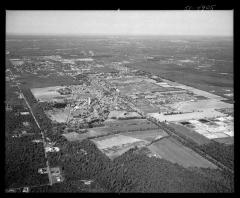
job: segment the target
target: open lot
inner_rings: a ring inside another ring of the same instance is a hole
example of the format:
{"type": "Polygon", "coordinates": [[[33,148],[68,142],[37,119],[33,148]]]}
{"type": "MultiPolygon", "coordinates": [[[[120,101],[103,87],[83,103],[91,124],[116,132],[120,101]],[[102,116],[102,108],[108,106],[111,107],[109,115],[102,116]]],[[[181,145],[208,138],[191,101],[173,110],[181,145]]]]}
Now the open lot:
{"type": "Polygon", "coordinates": [[[219,117],[215,119],[209,119],[209,121],[205,123],[203,123],[198,120],[189,120],[189,121],[194,128],[192,129],[195,131],[200,134],[201,134],[209,139],[223,138],[232,137],[234,136],[233,122],[229,119],[231,119],[230,115],[229,117],[224,116],[226,117],[219,117]]]}
{"type": "Polygon", "coordinates": [[[143,131],[147,130],[158,129],[159,127],[153,123],[145,119],[130,119],[128,120],[107,120],[104,122],[105,126],[109,128],[113,133],[116,132],[120,132],[137,131],[143,131]]]}
{"type": "MultiPolygon", "coordinates": [[[[46,114],[51,120],[61,123],[61,122],[64,123],[67,121],[68,113],[69,115],[69,110],[68,108],[60,109],[54,108],[53,110],[45,111],[46,114]]],[[[69,118],[70,120],[72,117],[70,113],[69,118]]]]}
{"type": "Polygon", "coordinates": [[[141,140],[123,135],[118,134],[116,135],[112,135],[104,137],[100,137],[92,140],[95,142],[99,149],[104,150],[102,149],[110,148],[116,146],[120,146],[126,144],[130,144],[132,143],[141,141],[141,140]]]}
{"type": "Polygon", "coordinates": [[[111,132],[108,128],[104,127],[98,127],[94,128],[88,129],[88,131],[84,133],[71,132],[69,133],[61,134],[69,141],[81,141],[88,138],[92,138],[104,135],[111,134],[111,132]]]}
{"type": "Polygon", "coordinates": [[[138,131],[131,132],[127,132],[121,133],[122,135],[131,137],[139,139],[145,140],[150,142],[156,139],[158,139],[168,136],[168,134],[164,131],[160,129],[154,129],[154,130],[138,131]]]}
{"type": "MultiPolygon", "coordinates": [[[[52,102],[54,101],[59,102],[63,102],[64,100],[81,99],[85,99],[92,96],[95,96],[95,94],[94,94],[83,92],[82,86],[80,85],[71,85],[70,88],[72,91],[72,93],[63,95],[62,95],[57,91],[60,89],[67,88],[64,86],[55,86],[39,88],[35,88],[31,89],[32,93],[33,93],[34,97],[42,102],[52,102]]],[[[93,90],[92,90],[93,92],[95,91],[93,90]]]]}
{"type": "Polygon", "coordinates": [[[171,107],[178,110],[178,111],[185,112],[196,111],[208,109],[214,109],[229,108],[233,108],[233,104],[226,103],[219,100],[213,99],[210,99],[206,100],[199,100],[195,102],[187,101],[189,102],[180,102],[172,104],[171,107]]]}
{"type": "Polygon", "coordinates": [[[148,143],[148,142],[144,140],[131,137],[123,135],[117,134],[119,135],[111,135],[103,137],[101,137],[93,139],[92,140],[101,151],[105,154],[111,159],[113,159],[123,154],[123,153],[136,146],[143,146],[148,143]]]}
{"type": "Polygon", "coordinates": [[[159,111],[159,108],[153,105],[148,104],[146,101],[139,99],[135,102],[136,107],[146,114],[149,113],[154,113],[159,111]]]}
{"type": "Polygon", "coordinates": [[[177,121],[181,121],[193,119],[211,118],[217,117],[220,116],[224,116],[224,114],[217,111],[213,109],[206,109],[206,110],[198,112],[185,113],[179,114],[166,115],[157,113],[148,113],[147,115],[151,117],[155,118],[160,121],[177,121]]]}
{"type": "MultiPolygon", "coordinates": [[[[59,92],[56,91],[59,89],[64,87],[61,86],[56,86],[52,87],[36,88],[31,89],[32,92],[36,99],[37,99],[43,102],[49,102],[54,100],[58,101],[58,100],[62,101],[62,100],[67,97],[66,96],[62,96],[59,92]]],[[[68,95],[67,95],[68,97],[70,96],[68,95]]]]}
{"type": "Polygon", "coordinates": [[[134,93],[152,92],[163,92],[168,91],[179,90],[178,88],[170,87],[167,88],[163,87],[160,86],[152,82],[149,82],[145,80],[141,80],[143,81],[136,82],[132,82],[132,81],[128,83],[124,82],[118,82],[116,85],[120,91],[122,93],[126,95],[134,93]]]}
{"type": "Polygon", "coordinates": [[[184,146],[177,142],[172,138],[171,137],[169,138],[165,138],[156,142],[149,146],[148,147],[151,151],[161,156],[161,157],[174,163],[177,163],[185,167],[193,167],[212,168],[217,168],[216,166],[198,154],[192,150],[184,146]]]}
{"type": "Polygon", "coordinates": [[[137,83],[141,82],[145,79],[143,78],[142,78],[131,76],[126,76],[128,77],[114,78],[108,79],[108,80],[111,84],[115,84],[117,85],[122,84],[137,83]]]}

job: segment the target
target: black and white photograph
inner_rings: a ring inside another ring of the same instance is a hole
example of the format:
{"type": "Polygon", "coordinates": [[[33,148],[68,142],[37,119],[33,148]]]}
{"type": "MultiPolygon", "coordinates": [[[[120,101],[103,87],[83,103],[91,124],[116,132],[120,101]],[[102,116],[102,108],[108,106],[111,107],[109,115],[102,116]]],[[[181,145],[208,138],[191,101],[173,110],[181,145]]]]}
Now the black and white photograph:
{"type": "Polygon", "coordinates": [[[180,10],[5,10],[6,19],[5,44],[5,154],[5,193],[160,193],[234,193],[234,111],[233,20],[234,10],[197,10],[188,8],[180,10]]]}

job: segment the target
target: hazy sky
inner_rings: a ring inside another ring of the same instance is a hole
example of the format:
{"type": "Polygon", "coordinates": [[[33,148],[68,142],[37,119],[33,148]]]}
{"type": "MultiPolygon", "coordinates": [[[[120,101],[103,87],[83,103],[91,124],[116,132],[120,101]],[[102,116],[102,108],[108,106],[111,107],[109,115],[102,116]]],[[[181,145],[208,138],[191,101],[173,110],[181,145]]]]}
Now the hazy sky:
{"type": "Polygon", "coordinates": [[[6,33],[23,34],[136,34],[143,35],[141,34],[160,35],[204,35],[233,36],[233,11],[190,11],[185,10],[181,11],[6,11],[6,33]]]}

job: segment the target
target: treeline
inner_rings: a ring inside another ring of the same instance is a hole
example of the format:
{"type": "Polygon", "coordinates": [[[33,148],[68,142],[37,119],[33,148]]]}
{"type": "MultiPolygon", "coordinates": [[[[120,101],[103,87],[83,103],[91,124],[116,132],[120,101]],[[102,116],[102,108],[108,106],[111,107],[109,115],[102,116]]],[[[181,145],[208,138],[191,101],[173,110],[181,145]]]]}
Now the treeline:
{"type": "Polygon", "coordinates": [[[80,143],[78,142],[68,143],[64,152],[63,150],[61,159],[66,179],[66,183],[68,181],[83,179],[92,179],[98,182],[105,190],[112,192],[229,192],[230,190],[218,182],[213,181],[211,178],[207,178],[195,172],[178,165],[162,159],[152,158],[147,157],[146,155],[137,153],[135,148],[130,150],[112,161],[110,160],[101,152],[97,148],[93,143],[88,140],[84,140],[80,143]]]}
{"type": "Polygon", "coordinates": [[[208,154],[212,156],[216,159],[222,163],[226,166],[233,170],[234,168],[234,145],[226,145],[222,143],[212,141],[211,143],[205,145],[201,145],[201,149],[208,154]]]}
{"type": "Polygon", "coordinates": [[[37,104],[33,106],[32,109],[33,112],[41,128],[41,129],[46,130],[46,132],[50,133],[50,132],[52,129],[52,125],[51,121],[46,115],[43,109],[40,104],[37,104]]]}

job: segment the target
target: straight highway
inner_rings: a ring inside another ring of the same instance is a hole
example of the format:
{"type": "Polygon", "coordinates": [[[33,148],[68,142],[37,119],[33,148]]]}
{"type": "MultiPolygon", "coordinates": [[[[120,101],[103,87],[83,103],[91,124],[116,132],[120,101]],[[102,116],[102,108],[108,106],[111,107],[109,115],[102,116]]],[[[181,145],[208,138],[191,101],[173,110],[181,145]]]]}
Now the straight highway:
{"type": "MultiPolygon", "coordinates": [[[[49,181],[49,185],[52,185],[53,181],[52,183],[52,178],[51,174],[50,167],[48,159],[46,149],[45,151],[46,144],[47,146],[45,139],[44,133],[39,124],[33,112],[31,107],[28,102],[21,89],[18,82],[16,82],[13,80],[16,84],[20,93],[21,93],[26,104],[31,113],[31,114],[33,117],[35,122],[41,133],[44,149],[44,154],[46,159],[46,163],[48,175],[49,181]]],[[[11,74],[13,79],[14,79],[14,76],[11,70],[9,68],[9,70],[11,74]]]]}

